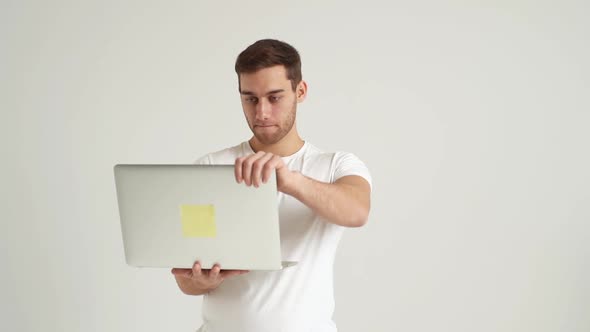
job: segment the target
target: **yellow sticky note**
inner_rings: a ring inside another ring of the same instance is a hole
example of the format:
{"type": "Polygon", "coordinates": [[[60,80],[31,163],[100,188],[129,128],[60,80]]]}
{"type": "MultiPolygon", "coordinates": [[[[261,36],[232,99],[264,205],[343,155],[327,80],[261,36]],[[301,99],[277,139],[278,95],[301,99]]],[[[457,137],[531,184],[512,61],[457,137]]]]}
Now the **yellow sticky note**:
{"type": "Polygon", "coordinates": [[[215,209],[213,205],[180,205],[181,212],[182,232],[184,237],[216,237],[215,213],[215,209]]]}

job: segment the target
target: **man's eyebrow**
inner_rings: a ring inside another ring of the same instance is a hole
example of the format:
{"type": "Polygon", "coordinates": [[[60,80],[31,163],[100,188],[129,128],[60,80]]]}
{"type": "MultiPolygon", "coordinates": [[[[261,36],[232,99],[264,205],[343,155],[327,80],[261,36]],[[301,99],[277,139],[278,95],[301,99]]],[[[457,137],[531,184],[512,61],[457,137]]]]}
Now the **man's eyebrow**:
{"type": "Polygon", "coordinates": [[[277,90],[273,90],[266,93],[266,95],[269,95],[277,93],[284,92],[284,89],[275,89],[277,90]]]}
{"type": "MultiPolygon", "coordinates": [[[[266,93],[265,95],[269,95],[277,93],[284,92],[284,89],[275,89],[277,90],[272,90],[266,93]]],[[[255,96],[255,94],[253,92],[245,90],[239,92],[241,93],[239,94],[244,95],[248,95],[255,96]]]]}

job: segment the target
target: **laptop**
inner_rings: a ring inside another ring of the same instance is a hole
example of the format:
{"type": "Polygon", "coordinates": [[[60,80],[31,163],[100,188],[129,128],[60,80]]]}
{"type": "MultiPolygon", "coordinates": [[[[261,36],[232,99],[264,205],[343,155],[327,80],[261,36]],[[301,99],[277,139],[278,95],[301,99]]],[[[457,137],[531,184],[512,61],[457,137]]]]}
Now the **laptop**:
{"type": "Polygon", "coordinates": [[[235,182],[234,165],[146,165],[118,164],[114,167],[115,181],[126,263],[138,267],[191,268],[196,260],[200,261],[202,268],[208,269],[217,263],[224,269],[253,270],[278,270],[296,264],[295,262],[281,262],[281,256],[276,178],[274,173],[267,183],[257,188],[235,182]]]}

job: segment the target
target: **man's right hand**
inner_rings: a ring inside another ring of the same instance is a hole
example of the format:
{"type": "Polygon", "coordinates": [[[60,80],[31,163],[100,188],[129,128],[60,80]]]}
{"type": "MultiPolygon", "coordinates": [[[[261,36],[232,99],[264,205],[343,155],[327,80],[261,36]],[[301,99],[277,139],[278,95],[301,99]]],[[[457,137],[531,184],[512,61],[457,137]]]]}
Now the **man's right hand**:
{"type": "Polygon", "coordinates": [[[215,264],[212,269],[202,269],[200,264],[198,261],[194,264],[192,269],[174,268],[170,271],[175,277],[178,285],[182,292],[188,295],[201,295],[209,292],[217,288],[226,278],[247,273],[247,270],[221,270],[220,265],[215,264]]]}

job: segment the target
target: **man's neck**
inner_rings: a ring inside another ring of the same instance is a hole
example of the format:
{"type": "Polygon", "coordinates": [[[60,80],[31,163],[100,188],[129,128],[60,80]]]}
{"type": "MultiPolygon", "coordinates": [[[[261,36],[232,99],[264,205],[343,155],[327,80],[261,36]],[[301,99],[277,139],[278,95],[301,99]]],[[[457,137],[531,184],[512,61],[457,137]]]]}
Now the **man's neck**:
{"type": "Polygon", "coordinates": [[[262,151],[269,152],[276,155],[283,157],[292,155],[299,151],[304,144],[304,142],[301,138],[297,133],[293,133],[294,135],[289,135],[285,136],[282,140],[274,144],[264,144],[259,141],[253,136],[249,141],[250,146],[254,152],[262,151]]]}

